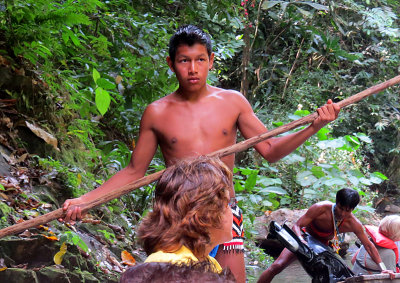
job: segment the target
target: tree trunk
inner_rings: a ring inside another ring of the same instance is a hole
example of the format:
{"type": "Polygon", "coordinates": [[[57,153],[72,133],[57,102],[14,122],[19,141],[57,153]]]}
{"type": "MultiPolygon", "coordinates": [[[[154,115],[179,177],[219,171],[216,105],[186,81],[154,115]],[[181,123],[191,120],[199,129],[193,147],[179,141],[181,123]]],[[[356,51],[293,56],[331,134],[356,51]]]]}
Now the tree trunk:
{"type": "Polygon", "coordinates": [[[243,40],[245,44],[243,51],[242,59],[241,70],[242,75],[240,92],[247,98],[248,98],[249,81],[248,74],[248,67],[249,67],[251,47],[250,42],[250,27],[246,26],[244,30],[243,39],[243,40]]]}

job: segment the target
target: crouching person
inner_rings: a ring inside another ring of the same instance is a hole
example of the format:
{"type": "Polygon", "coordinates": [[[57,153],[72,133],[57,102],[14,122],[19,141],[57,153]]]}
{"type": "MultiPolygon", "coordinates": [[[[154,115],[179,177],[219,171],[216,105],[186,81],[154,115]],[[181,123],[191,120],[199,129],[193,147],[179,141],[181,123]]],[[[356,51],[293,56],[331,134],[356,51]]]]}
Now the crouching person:
{"type": "MultiPolygon", "coordinates": [[[[375,246],[384,264],[383,268],[396,272],[400,272],[398,264],[399,256],[398,247],[395,242],[400,240],[400,216],[396,215],[391,215],[383,218],[378,227],[370,225],[365,225],[365,229],[375,246]]],[[[381,267],[373,261],[370,255],[366,251],[365,247],[362,245],[353,258],[352,263],[354,264],[353,271],[356,275],[361,274],[375,274],[380,273],[381,267]]]]}
{"type": "MultiPolygon", "coordinates": [[[[358,204],[360,200],[358,192],[354,190],[345,188],[338,191],[336,195],[336,204],[329,201],[324,201],[313,204],[307,211],[295,224],[292,229],[301,240],[306,243],[303,237],[305,232],[309,234],[316,239],[325,244],[330,246],[337,251],[339,247],[339,234],[349,232],[353,232],[358,238],[364,246],[373,261],[380,267],[380,271],[384,271],[388,273],[393,271],[387,271],[375,246],[368,238],[361,223],[352,213],[354,209],[358,204]]],[[[270,267],[262,273],[257,283],[263,283],[270,282],[278,274],[292,262],[297,258],[294,254],[285,248],[280,255],[270,267]]]]}

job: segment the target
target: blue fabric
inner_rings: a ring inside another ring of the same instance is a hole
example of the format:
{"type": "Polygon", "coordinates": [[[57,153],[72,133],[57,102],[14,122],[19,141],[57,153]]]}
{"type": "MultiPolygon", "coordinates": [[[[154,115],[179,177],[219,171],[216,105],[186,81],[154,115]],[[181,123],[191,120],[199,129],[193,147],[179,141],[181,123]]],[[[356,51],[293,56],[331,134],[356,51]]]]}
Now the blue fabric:
{"type": "Polygon", "coordinates": [[[213,248],[209,254],[209,256],[214,257],[216,256],[218,249],[219,245],[217,245],[217,246],[213,248]]]}

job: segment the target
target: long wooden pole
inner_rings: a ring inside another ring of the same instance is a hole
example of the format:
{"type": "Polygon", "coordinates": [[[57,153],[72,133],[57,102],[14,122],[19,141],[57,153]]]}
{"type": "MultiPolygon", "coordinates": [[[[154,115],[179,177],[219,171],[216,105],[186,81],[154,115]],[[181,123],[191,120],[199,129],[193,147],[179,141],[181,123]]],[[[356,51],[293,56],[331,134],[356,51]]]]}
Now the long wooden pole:
{"type": "MultiPolygon", "coordinates": [[[[240,152],[249,148],[260,142],[303,125],[309,124],[318,117],[318,112],[313,113],[300,119],[274,129],[236,144],[209,154],[208,156],[221,157],[240,152]]],[[[81,206],[82,211],[85,212],[91,209],[128,193],[136,189],[149,184],[159,179],[164,171],[164,170],[155,173],[141,178],[124,186],[97,198],[94,200],[81,206]]],[[[61,208],[44,215],[22,222],[0,230],[0,238],[22,232],[27,229],[41,225],[64,216],[64,212],[61,208]]],[[[357,102],[371,95],[379,92],[400,82],[400,75],[399,75],[391,79],[367,89],[339,102],[339,106],[343,108],[349,105],[357,102]]]]}

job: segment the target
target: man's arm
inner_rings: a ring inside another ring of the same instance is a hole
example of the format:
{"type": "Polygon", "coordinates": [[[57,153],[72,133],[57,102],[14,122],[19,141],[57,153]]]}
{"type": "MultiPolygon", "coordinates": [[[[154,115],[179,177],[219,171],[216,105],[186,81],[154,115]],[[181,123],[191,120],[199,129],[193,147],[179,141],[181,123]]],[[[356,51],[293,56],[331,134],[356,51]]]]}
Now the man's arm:
{"type": "Polygon", "coordinates": [[[316,203],[311,206],[304,215],[299,218],[292,228],[292,229],[300,239],[304,242],[304,240],[302,236],[302,228],[307,227],[316,217],[320,215],[324,212],[323,205],[319,203],[316,203]]]}
{"type": "Polygon", "coordinates": [[[361,242],[365,249],[371,257],[374,262],[378,265],[383,262],[375,246],[368,238],[361,223],[357,221],[353,221],[354,223],[350,225],[353,229],[353,231],[361,242]]]}
{"type": "Polygon", "coordinates": [[[89,202],[111,191],[121,187],[138,179],[143,177],[154,155],[157,148],[157,139],[152,127],[152,123],[155,114],[150,104],[146,109],[142,117],[141,122],[139,136],[137,144],[132,154],[130,162],[128,166],[118,172],[103,184],[97,188],[75,199],[69,199],[65,201],[62,207],[66,214],[65,218],[59,220],[73,223],[73,222],[82,218],[82,213],[79,205],[89,202]]]}
{"type": "MultiPolygon", "coordinates": [[[[280,137],[276,137],[268,139],[265,141],[261,142],[254,146],[257,151],[269,162],[275,162],[279,160],[292,152],[314,134],[318,132],[321,128],[338,117],[340,109],[339,105],[334,103],[329,99],[325,105],[317,109],[319,115],[310,126],[302,130],[292,134],[280,137]]],[[[260,134],[264,133],[268,130],[261,121],[256,116],[247,100],[243,96],[241,104],[241,111],[238,120],[238,127],[243,136],[247,139],[260,134]]]]}

